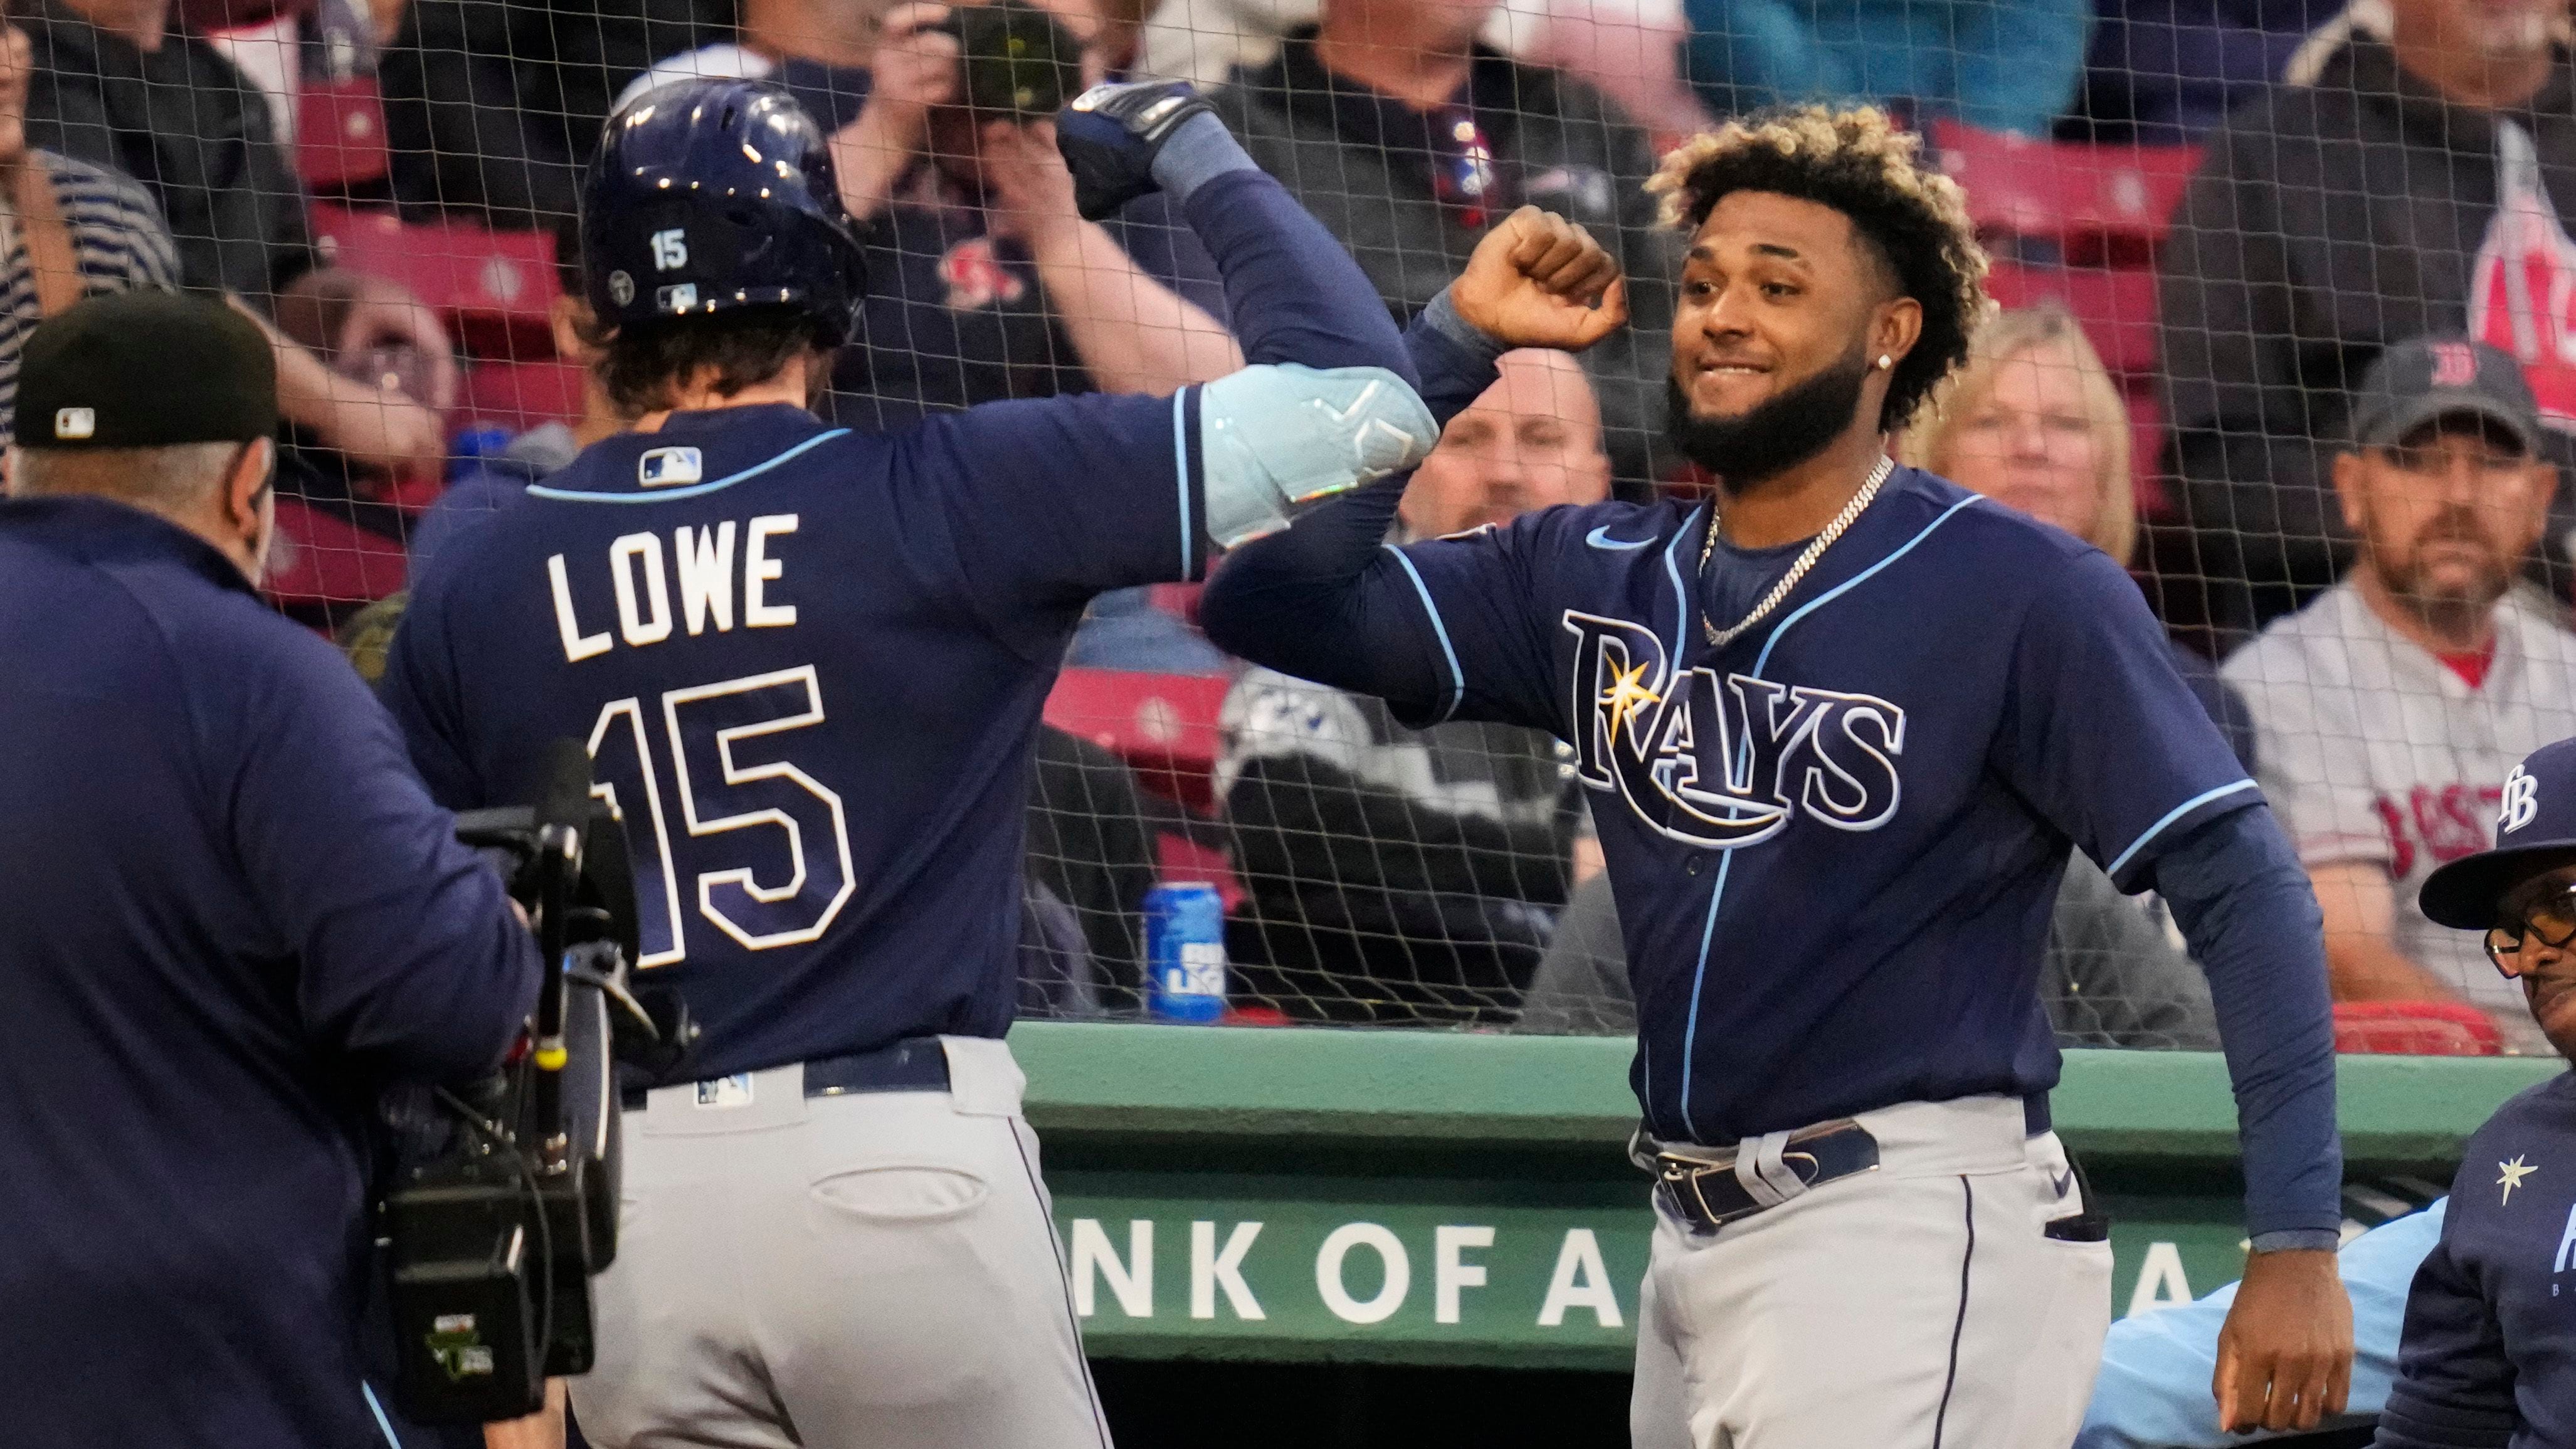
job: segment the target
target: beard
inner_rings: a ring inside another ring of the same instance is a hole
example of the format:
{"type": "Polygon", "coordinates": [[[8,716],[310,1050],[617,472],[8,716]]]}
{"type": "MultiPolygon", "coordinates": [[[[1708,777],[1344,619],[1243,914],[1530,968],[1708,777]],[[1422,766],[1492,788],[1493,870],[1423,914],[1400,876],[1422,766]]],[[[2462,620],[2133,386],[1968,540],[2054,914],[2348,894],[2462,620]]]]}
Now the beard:
{"type": "Polygon", "coordinates": [[[2435,631],[2444,634],[2463,633],[2474,627],[2510,588],[2513,568],[2478,530],[2477,521],[2461,510],[2437,518],[2418,535],[2403,563],[2378,565],[2391,594],[2435,631]],[[2467,543],[2484,555],[2484,565],[2466,580],[2436,582],[2422,557],[2428,545],[2445,542],[2467,543]]]}
{"type": "Polygon", "coordinates": [[[1860,405],[1862,390],[1870,369],[1865,349],[1855,349],[1849,356],[1734,417],[1706,417],[1695,414],[1678,379],[1667,374],[1668,438],[1674,449],[1717,477],[1724,491],[1737,495],[1818,455],[1851,426],[1860,405]]]}

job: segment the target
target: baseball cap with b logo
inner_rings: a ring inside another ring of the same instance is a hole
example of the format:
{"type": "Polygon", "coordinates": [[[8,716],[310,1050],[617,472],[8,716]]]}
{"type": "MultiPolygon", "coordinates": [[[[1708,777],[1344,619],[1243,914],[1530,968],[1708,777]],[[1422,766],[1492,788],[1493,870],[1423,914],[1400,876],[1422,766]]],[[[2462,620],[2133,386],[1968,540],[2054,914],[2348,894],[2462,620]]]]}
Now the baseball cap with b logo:
{"type": "Polygon", "coordinates": [[[2396,447],[2431,422],[2454,417],[2475,418],[2511,439],[2525,456],[2537,453],[2543,426],[2536,401],[2520,367],[2511,356],[2493,347],[2459,336],[2418,337],[2386,347],[2365,372],[2354,398],[2352,418],[2354,442],[2364,448],[2396,447]]]}
{"type": "Polygon", "coordinates": [[[2439,925],[2481,931],[2494,924],[2495,907],[2505,892],[2537,872],[2576,862],[2576,738],[2547,745],[2529,755],[2502,783],[2495,824],[2496,847],[2443,865],[2425,880],[2418,899],[2424,914],[2439,925]]]}

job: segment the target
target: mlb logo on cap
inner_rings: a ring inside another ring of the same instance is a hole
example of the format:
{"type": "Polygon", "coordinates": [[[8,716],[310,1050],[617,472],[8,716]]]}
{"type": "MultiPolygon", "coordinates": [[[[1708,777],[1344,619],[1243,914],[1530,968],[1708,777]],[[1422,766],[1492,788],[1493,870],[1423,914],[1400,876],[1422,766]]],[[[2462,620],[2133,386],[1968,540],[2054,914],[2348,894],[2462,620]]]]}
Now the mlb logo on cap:
{"type": "Polygon", "coordinates": [[[57,410],[54,423],[54,436],[60,440],[86,440],[94,435],[96,427],[96,411],[88,407],[66,407],[57,410]]]}
{"type": "Polygon", "coordinates": [[[2504,892],[2533,873],[2576,861],[2576,738],[2553,743],[2531,753],[2502,783],[2496,820],[2496,847],[2445,865],[2427,877],[2418,901],[2428,918],[2447,927],[2482,930],[2493,924],[2494,908],[2504,892]]]}

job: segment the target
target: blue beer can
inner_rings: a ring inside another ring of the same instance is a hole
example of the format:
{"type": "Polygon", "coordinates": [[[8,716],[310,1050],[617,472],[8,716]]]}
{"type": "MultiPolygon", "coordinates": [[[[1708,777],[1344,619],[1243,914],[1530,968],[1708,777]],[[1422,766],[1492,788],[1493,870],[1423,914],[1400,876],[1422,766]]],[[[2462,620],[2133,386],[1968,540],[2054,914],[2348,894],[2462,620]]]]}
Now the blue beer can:
{"type": "Polygon", "coordinates": [[[1144,902],[1148,972],[1148,1007],[1153,1016],[1167,1021],[1207,1023],[1221,1019],[1226,1003],[1226,967],[1223,902],[1216,887],[1203,883],[1159,884],[1147,892],[1144,902]]]}

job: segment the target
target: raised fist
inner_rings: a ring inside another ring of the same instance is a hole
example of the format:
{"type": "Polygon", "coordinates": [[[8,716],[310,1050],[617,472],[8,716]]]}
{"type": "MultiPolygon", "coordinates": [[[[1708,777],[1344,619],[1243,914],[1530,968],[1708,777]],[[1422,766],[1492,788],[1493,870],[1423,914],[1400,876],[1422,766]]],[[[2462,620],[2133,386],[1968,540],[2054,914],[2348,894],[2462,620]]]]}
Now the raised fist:
{"type": "Polygon", "coordinates": [[[1620,263],[1581,226],[1534,206],[1524,206],[1493,228],[1477,245],[1464,272],[1449,287],[1451,302],[1464,321],[1506,348],[1534,347],[1577,352],[1594,344],[1628,320],[1620,263]]]}
{"type": "Polygon", "coordinates": [[[1084,220],[1101,221],[1131,200],[1159,189],[1151,167],[1163,144],[1190,118],[1214,111],[1187,83],[1153,81],[1101,85],[1083,93],[1056,115],[1057,145],[1074,179],[1077,211],[1084,220]]]}

